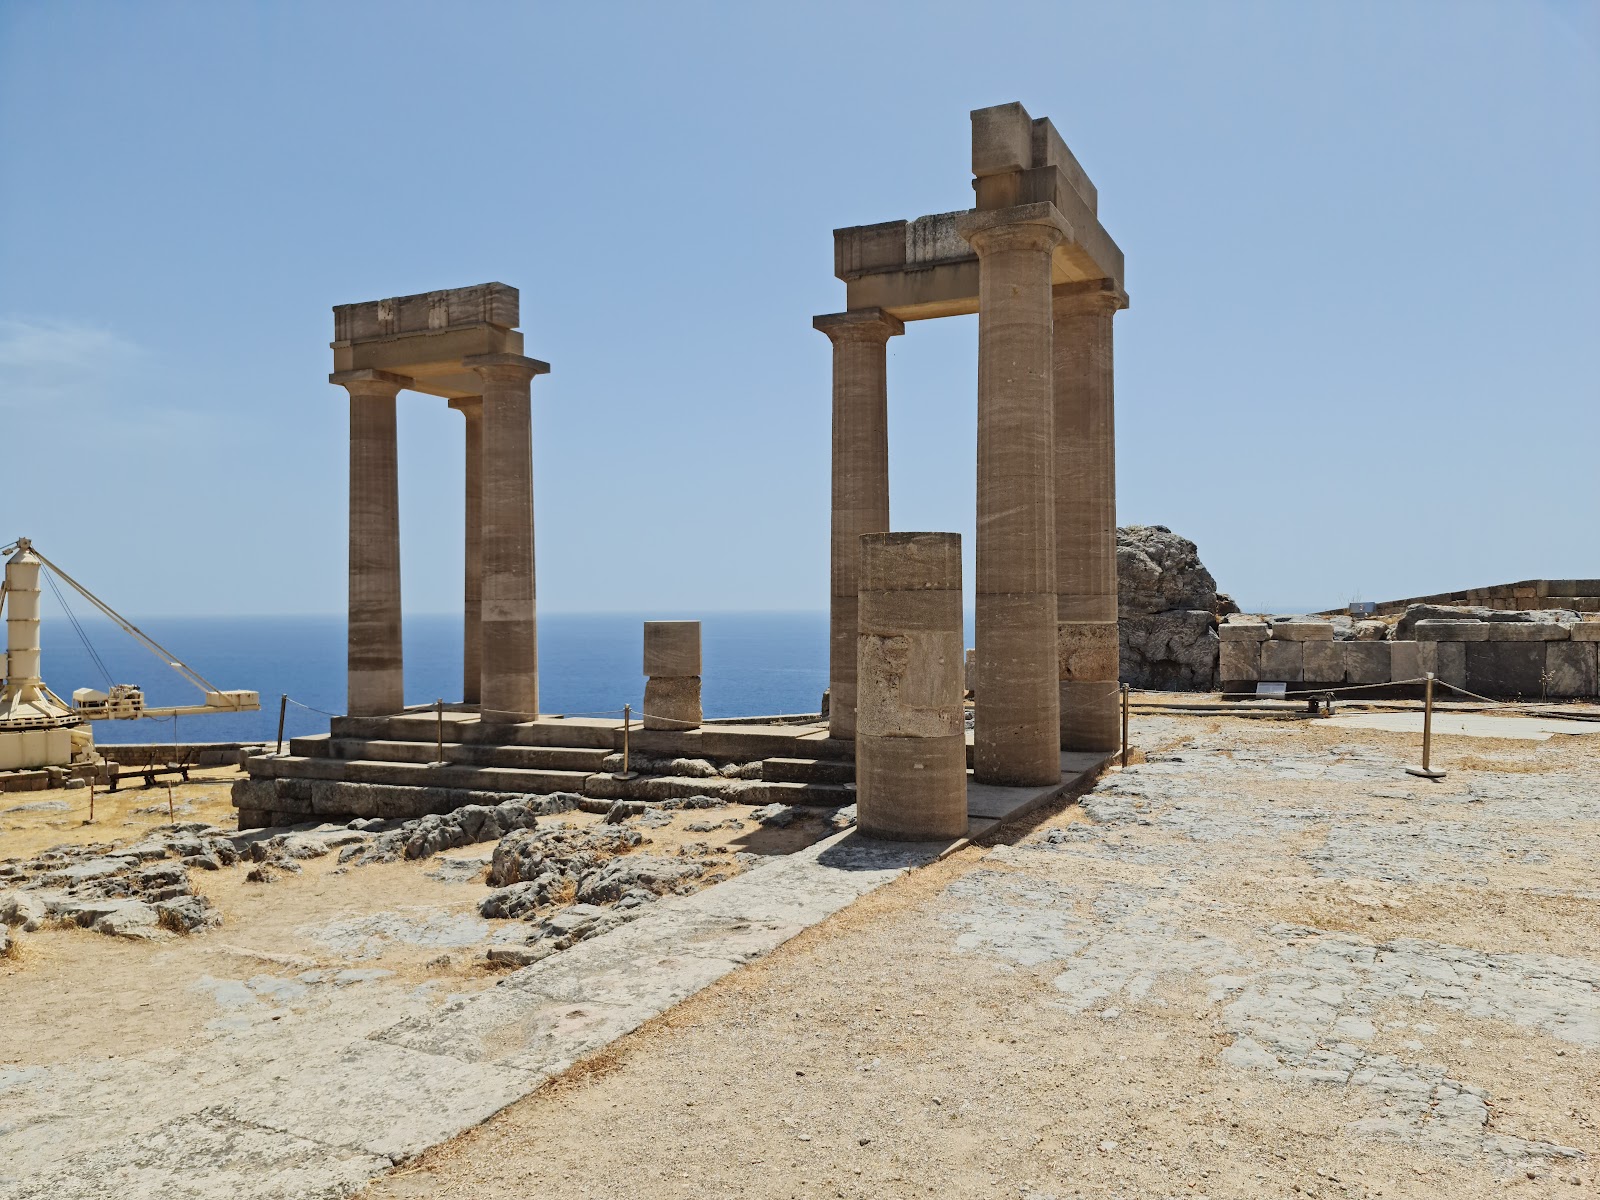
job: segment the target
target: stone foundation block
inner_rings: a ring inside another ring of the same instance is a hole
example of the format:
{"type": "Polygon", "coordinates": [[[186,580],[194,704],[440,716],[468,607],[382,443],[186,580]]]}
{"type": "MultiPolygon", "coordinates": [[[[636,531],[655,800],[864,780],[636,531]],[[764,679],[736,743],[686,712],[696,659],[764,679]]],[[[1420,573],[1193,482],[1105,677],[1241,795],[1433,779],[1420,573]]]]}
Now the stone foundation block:
{"type": "Polygon", "coordinates": [[[1577,642],[1600,642],[1600,621],[1583,621],[1571,627],[1569,634],[1570,640],[1577,642]]]}
{"type": "Polygon", "coordinates": [[[1543,643],[1525,642],[1486,641],[1467,643],[1466,688],[1482,695],[1495,697],[1539,699],[1544,693],[1545,647],[1543,643]]]}
{"type": "Polygon", "coordinates": [[[1347,671],[1347,653],[1354,643],[1316,640],[1303,642],[1303,678],[1306,683],[1334,685],[1340,685],[1345,682],[1347,671]]]}
{"type": "Polygon", "coordinates": [[[1334,640],[1334,630],[1331,622],[1321,621],[1279,621],[1271,624],[1270,628],[1272,640],[1305,642],[1334,640]]]}
{"type": "Polygon", "coordinates": [[[1414,627],[1416,641],[1482,642],[1489,639],[1489,626],[1486,622],[1474,621],[1424,620],[1417,622],[1414,627]]]}
{"type": "Polygon", "coordinates": [[[1455,687],[1466,687],[1466,645],[1460,642],[1442,641],[1417,641],[1420,674],[1432,673],[1437,680],[1455,687]]]}
{"type": "Polygon", "coordinates": [[[1304,642],[1270,640],[1261,644],[1260,679],[1266,681],[1299,683],[1304,681],[1304,642]]]}
{"type": "Polygon", "coordinates": [[[1488,631],[1487,641],[1518,643],[1567,641],[1570,635],[1567,627],[1551,622],[1486,622],[1485,626],[1488,631]]]}
{"type": "Polygon", "coordinates": [[[701,681],[698,676],[688,677],[652,677],[647,680],[644,696],[643,726],[646,730],[681,731],[696,729],[702,724],[701,681]]]}
{"type": "Polygon", "coordinates": [[[1554,698],[1594,698],[1600,690],[1600,647],[1593,642],[1549,643],[1545,648],[1546,658],[1547,696],[1554,698]]]}
{"type": "MultiPolygon", "coordinates": [[[[1264,622],[1225,622],[1219,626],[1218,633],[1222,642],[1244,642],[1257,643],[1268,640],[1271,635],[1271,627],[1264,622]]],[[[1224,671],[1224,679],[1228,677],[1224,671]]]]}
{"type": "Polygon", "coordinates": [[[1387,643],[1390,653],[1389,680],[1393,682],[1422,678],[1425,673],[1421,665],[1420,643],[1413,640],[1400,640],[1387,643]]]}
{"type": "Polygon", "coordinates": [[[1352,685],[1378,685],[1388,683],[1391,679],[1391,654],[1389,642],[1358,641],[1344,644],[1347,652],[1346,667],[1346,682],[1352,685]]]}
{"type": "MultiPolygon", "coordinates": [[[[1221,679],[1227,683],[1242,682],[1257,682],[1261,679],[1262,640],[1229,640],[1225,637],[1220,646],[1219,668],[1221,679]]],[[[1225,632],[1229,627],[1225,625],[1221,627],[1225,632]]]]}

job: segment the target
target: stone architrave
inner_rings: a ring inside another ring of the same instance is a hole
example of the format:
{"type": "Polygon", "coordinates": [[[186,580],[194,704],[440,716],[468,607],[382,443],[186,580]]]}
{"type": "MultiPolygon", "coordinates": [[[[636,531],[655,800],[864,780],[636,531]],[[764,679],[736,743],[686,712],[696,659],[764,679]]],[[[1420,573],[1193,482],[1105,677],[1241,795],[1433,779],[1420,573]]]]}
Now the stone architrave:
{"type": "Polygon", "coordinates": [[[953,533],[881,533],[860,538],[859,701],[856,747],[858,829],[866,836],[898,840],[947,840],[967,833],[966,756],[960,536],[953,533]]]}
{"type": "Polygon", "coordinates": [[[975,636],[982,697],[975,710],[975,776],[980,783],[1035,787],[1059,781],[1061,736],[1056,574],[1054,400],[1052,381],[1052,252],[1070,231],[1052,203],[965,214],[957,226],[978,256],[980,267],[976,591],[975,636]]]}
{"type": "Polygon", "coordinates": [[[1053,358],[1056,564],[1061,749],[1072,751],[1112,751],[1120,746],[1118,589],[1112,321],[1115,313],[1128,305],[1126,295],[1108,280],[1059,285],[1053,289],[1053,358]]]}
{"type": "Polygon", "coordinates": [[[646,730],[685,730],[699,728],[703,718],[701,702],[701,624],[697,621],[648,621],[644,623],[643,648],[643,671],[647,678],[644,699],[643,725],[646,730]]]}
{"type": "Polygon", "coordinates": [[[482,397],[475,396],[449,400],[449,406],[462,413],[465,420],[464,520],[463,655],[463,701],[468,704],[478,704],[481,695],[482,649],[482,507],[483,493],[482,470],[482,397]]]}
{"type": "Polygon", "coordinates": [[[532,720],[538,716],[536,604],[531,439],[531,380],[549,369],[547,364],[516,354],[493,354],[469,357],[464,363],[478,375],[482,400],[482,630],[481,719],[487,723],[513,723],[532,720]]]}
{"type": "Polygon", "coordinates": [[[350,407],[348,687],[347,708],[351,716],[389,715],[404,708],[396,408],[396,396],[410,382],[404,377],[377,370],[365,369],[334,373],[329,380],[348,390],[350,407]]]}
{"type": "Polygon", "coordinates": [[[857,612],[859,585],[859,538],[864,534],[889,531],[889,504],[886,351],[888,338],[904,333],[903,322],[874,308],[814,317],[813,326],[830,338],[833,348],[832,418],[832,519],[830,555],[829,737],[853,739],[856,726],[857,612]]]}

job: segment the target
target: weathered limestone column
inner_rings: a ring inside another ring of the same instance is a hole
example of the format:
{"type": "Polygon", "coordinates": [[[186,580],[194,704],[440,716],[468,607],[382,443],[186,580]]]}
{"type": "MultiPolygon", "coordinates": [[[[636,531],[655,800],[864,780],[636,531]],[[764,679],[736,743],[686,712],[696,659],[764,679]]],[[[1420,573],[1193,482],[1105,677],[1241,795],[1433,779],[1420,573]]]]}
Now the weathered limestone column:
{"type": "Polygon", "coordinates": [[[480,701],[482,661],[481,621],[482,607],[482,397],[465,397],[448,401],[449,406],[462,413],[465,419],[464,622],[463,651],[463,702],[472,705],[480,701]]]}
{"type": "Polygon", "coordinates": [[[1056,562],[1062,750],[1111,752],[1120,745],[1113,360],[1112,325],[1114,313],[1128,305],[1126,295],[1108,280],[1059,285],[1053,290],[1053,356],[1056,562]]]}
{"type": "Polygon", "coordinates": [[[643,725],[646,730],[684,730],[698,728],[702,721],[701,690],[701,627],[699,621],[648,621],[644,623],[643,670],[647,680],[644,697],[643,725]]]}
{"type": "Polygon", "coordinates": [[[966,747],[963,696],[964,670],[960,536],[953,533],[877,533],[861,537],[858,652],[859,710],[856,744],[858,827],[864,835],[897,840],[941,840],[965,836],[967,829],[966,747]]]}
{"type": "Polygon", "coordinates": [[[832,396],[832,490],[829,689],[829,736],[847,739],[855,737],[859,539],[864,534],[889,530],[886,346],[889,338],[904,332],[903,322],[874,308],[815,317],[813,326],[828,336],[834,348],[832,396]]]}
{"type": "Polygon", "coordinates": [[[480,714],[485,723],[511,723],[535,719],[538,705],[530,387],[533,377],[550,371],[547,363],[514,354],[485,354],[463,360],[477,374],[482,384],[482,574],[480,714]]]}
{"type": "Polygon", "coordinates": [[[411,382],[404,377],[377,370],[365,369],[331,374],[328,380],[347,389],[350,402],[349,560],[347,712],[353,717],[399,713],[404,706],[396,416],[396,394],[411,382]]]}
{"type": "Polygon", "coordinates": [[[964,214],[957,227],[979,256],[979,348],[975,635],[979,693],[975,708],[975,775],[979,782],[1015,786],[1044,785],[1060,781],[1060,701],[1057,656],[1051,282],[1053,249],[1070,230],[1053,204],[1040,203],[964,214]]]}

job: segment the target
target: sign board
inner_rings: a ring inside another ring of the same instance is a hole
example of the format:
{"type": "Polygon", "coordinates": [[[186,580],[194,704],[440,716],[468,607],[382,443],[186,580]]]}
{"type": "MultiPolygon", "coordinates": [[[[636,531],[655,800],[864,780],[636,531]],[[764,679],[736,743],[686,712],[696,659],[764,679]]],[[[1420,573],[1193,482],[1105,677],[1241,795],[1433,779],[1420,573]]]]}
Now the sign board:
{"type": "Polygon", "coordinates": [[[1287,686],[1286,682],[1257,682],[1256,696],[1286,699],[1287,686]]]}
{"type": "Polygon", "coordinates": [[[1369,616],[1376,613],[1376,602],[1352,601],[1348,607],[1349,614],[1353,616],[1369,616]]]}

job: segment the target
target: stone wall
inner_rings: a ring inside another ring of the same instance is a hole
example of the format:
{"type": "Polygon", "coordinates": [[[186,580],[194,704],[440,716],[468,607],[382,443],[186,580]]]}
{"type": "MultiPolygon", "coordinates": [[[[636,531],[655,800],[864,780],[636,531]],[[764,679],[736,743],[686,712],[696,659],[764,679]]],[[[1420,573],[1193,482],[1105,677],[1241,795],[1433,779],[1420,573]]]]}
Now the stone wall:
{"type": "MultiPolygon", "coordinates": [[[[1415,605],[1473,606],[1502,611],[1566,610],[1581,613],[1600,613],[1600,579],[1569,579],[1565,580],[1527,580],[1513,583],[1378,603],[1375,612],[1387,615],[1403,612],[1415,605]]],[[[1336,616],[1340,610],[1330,610],[1319,615],[1336,616]]]]}

